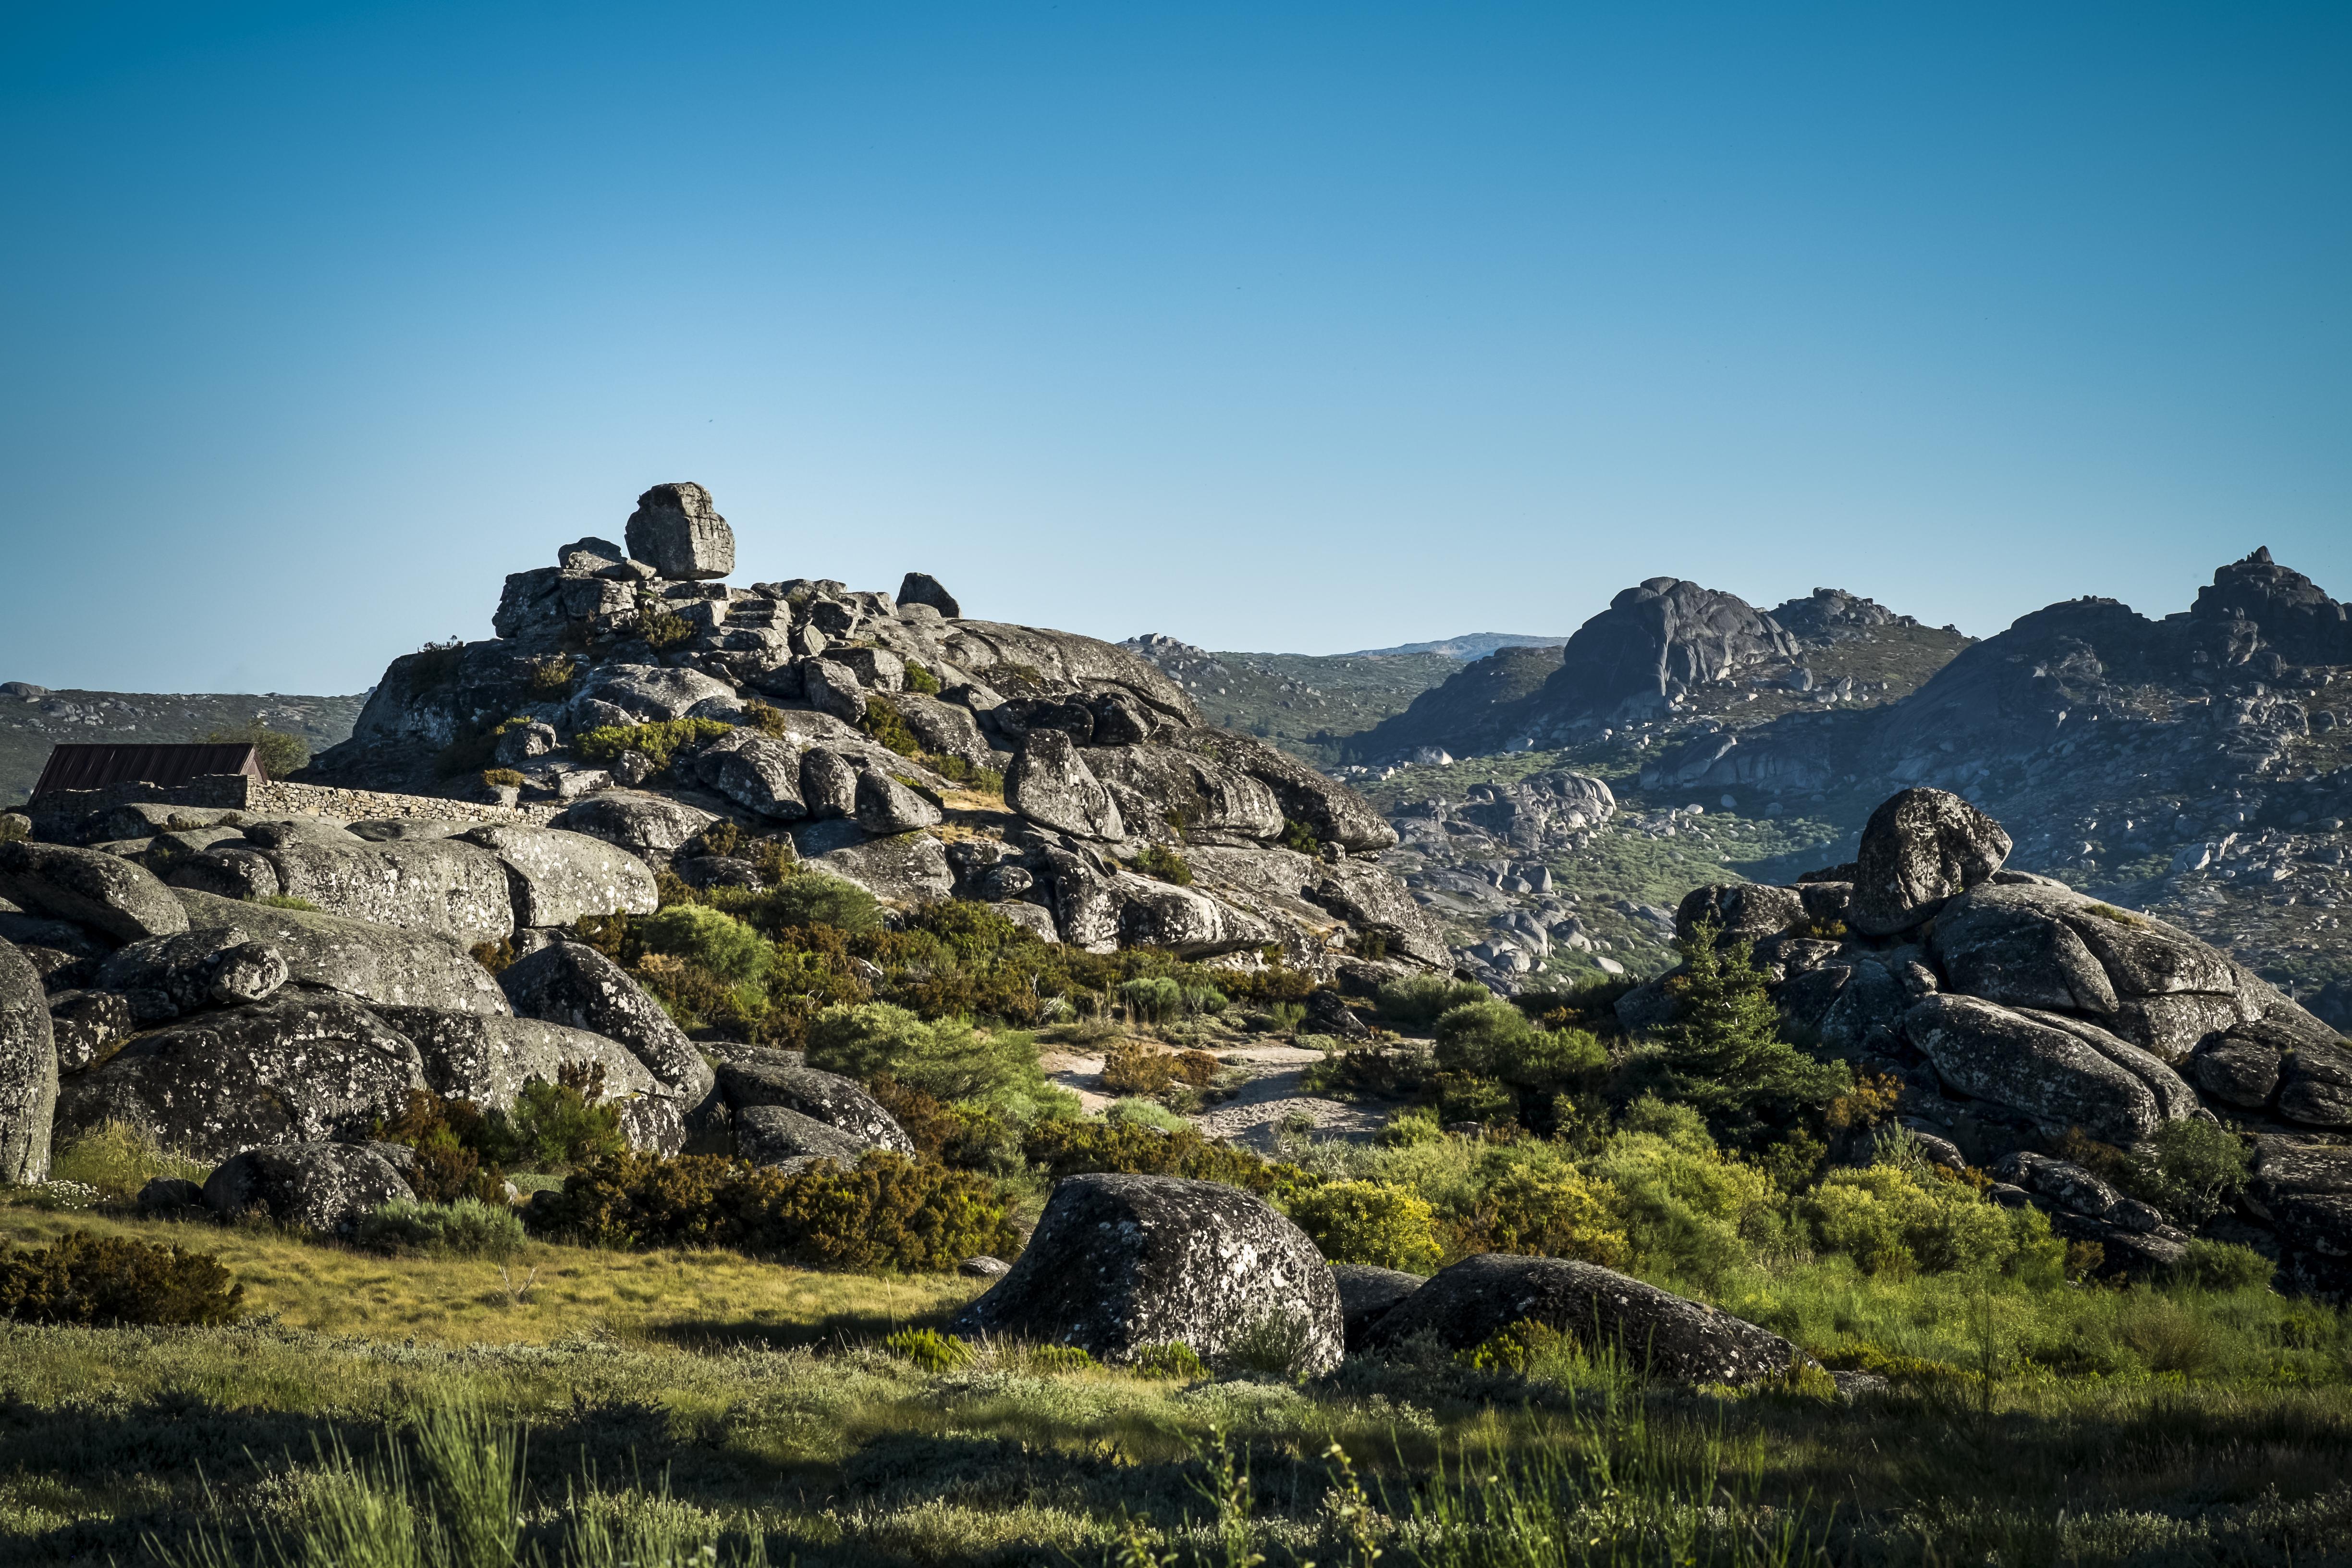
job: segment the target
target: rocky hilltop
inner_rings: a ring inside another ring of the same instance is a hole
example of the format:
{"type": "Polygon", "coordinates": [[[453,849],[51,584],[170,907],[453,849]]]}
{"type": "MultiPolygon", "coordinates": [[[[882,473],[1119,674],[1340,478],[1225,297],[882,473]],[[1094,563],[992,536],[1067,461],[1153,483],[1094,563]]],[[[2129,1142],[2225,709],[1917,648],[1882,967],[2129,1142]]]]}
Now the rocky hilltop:
{"type": "Polygon", "coordinates": [[[1088,637],[975,619],[933,578],[909,572],[896,595],[803,579],[731,587],[733,533],[699,485],[674,483],[646,491],[619,543],[584,537],[506,581],[489,640],[425,649],[393,661],[346,742],[323,755],[305,777],[339,785],[430,793],[468,789],[484,770],[509,770],[520,799],[562,806],[553,825],[600,837],[690,879],[756,879],[749,858],[677,855],[719,820],[890,901],[977,899],[1054,939],[1097,950],[1141,942],[1234,965],[1262,965],[1269,950],[1316,973],[1375,952],[1390,964],[1444,962],[1434,927],[1374,858],[1396,833],[1358,794],[1259,740],[1207,725],[1188,689],[1154,662],[1088,637]]]}

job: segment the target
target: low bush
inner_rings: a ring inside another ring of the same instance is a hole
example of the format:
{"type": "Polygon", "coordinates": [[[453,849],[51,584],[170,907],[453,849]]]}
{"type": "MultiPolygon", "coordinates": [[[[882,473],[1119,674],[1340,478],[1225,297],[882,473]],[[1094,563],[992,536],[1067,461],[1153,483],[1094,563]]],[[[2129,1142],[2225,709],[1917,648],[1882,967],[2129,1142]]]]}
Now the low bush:
{"type": "Polygon", "coordinates": [[[480,774],[480,780],[485,787],[495,789],[503,787],[520,789],[529,782],[520,772],[509,768],[492,768],[484,770],[480,774]]]}
{"type": "Polygon", "coordinates": [[[773,949],[749,923],[717,909],[683,903],[667,907],[634,923],[646,948],[695,963],[730,984],[764,979],[773,959],[773,949]]]}
{"type": "Polygon", "coordinates": [[[940,681],[928,668],[917,661],[908,660],[905,666],[905,683],[908,690],[923,695],[937,696],[941,689],[940,681]]]}
{"type": "Polygon", "coordinates": [[[361,1246],[385,1252],[414,1251],[435,1256],[476,1257],[501,1260],[513,1257],[528,1241],[520,1218],[506,1205],[465,1198],[447,1203],[397,1200],[362,1217],[355,1235],[361,1246]]]}
{"type": "Polygon", "coordinates": [[[1489,997],[1451,1008],[1436,1020],[1434,1064],[1440,1071],[1507,1083],[1517,1089],[1553,1092],[1607,1066],[1607,1054],[1596,1037],[1579,1029],[1541,1030],[1533,1026],[1519,1010],[1507,1003],[1489,997]]]}
{"type": "Polygon", "coordinates": [[[0,1315],[24,1321],[68,1324],[182,1326],[226,1323],[237,1315],[244,1291],[215,1258],[173,1246],[158,1246],[135,1239],[102,1237],[75,1230],[45,1247],[21,1247],[0,1241],[0,1315]]]}
{"type": "Polygon", "coordinates": [[[1290,1216],[1330,1262],[1370,1265],[1423,1273],[1433,1270],[1441,1259],[1435,1214],[1429,1204],[1405,1189],[1370,1181],[1332,1182],[1302,1193],[1291,1205],[1290,1216]]]}
{"type": "Polygon", "coordinates": [[[421,1199],[444,1205],[467,1198],[494,1205],[501,1201],[501,1184],[508,1169],[559,1171],[625,1150],[617,1105],[604,1100],[602,1064],[568,1062],[559,1067],[556,1083],[532,1078],[520,1089],[512,1111],[483,1109],[463,1099],[445,1100],[423,1090],[411,1090],[402,1116],[373,1129],[377,1139],[411,1147],[417,1152],[407,1179],[421,1199]]]}
{"type": "Polygon", "coordinates": [[[532,661],[525,679],[525,686],[534,698],[543,700],[555,700],[569,692],[583,666],[569,655],[559,654],[532,661]]]}
{"type": "Polygon", "coordinates": [[[1382,1017],[1412,1027],[1427,1028],[1454,1008],[1486,1003],[1493,996],[1484,985],[1424,973],[1382,984],[1377,995],[1377,1008],[1382,1017]]]}
{"type": "Polygon", "coordinates": [[[1624,1268],[1632,1250],[1621,1220],[1612,1212],[1618,1194],[1608,1184],[1591,1184],[1572,1169],[1514,1165],[1494,1179],[1457,1229],[1456,1251],[1493,1251],[1573,1258],[1612,1268],[1624,1268]]]}
{"type": "Polygon", "coordinates": [[[1293,1191],[1310,1183],[1305,1173],[1291,1166],[1268,1162],[1245,1150],[1211,1142],[1193,1129],[1167,1133],[1139,1124],[1069,1121],[1039,1123],[1028,1130],[1023,1141],[1025,1156],[1053,1178],[1099,1172],[1180,1176],[1221,1182],[1261,1194],[1293,1191]]]}
{"type": "Polygon", "coordinates": [[[647,757],[657,771],[667,769],[680,751],[723,738],[734,726],[717,720],[689,718],[628,725],[600,726],[574,738],[572,751],[585,762],[611,763],[628,751],[636,751],[647,757]]]}
{"type": "Polygon", "coordinates": [[[1117,1100],[1103,1114],[1112,1125],[1133,1124],[1148,1127],[1170,1133],[1189,1130],[1192,1124],[1184,1117],[1149,1099],[1132,1097],[1117,1100]]]}
{"type": "Polygon", "coordinates": [[[257,758],[267,776],[273,780],[283,778],[307,765],[311,754],[309,742],[300,735],[274,731],[255,721],[238,728],[211,731],[200,739],[208,743],[251,743],[256,747],[257,758]]]}
{"type": "Polygon", "coordinates": [[[531,1228],[600,1245],[631,1247],[720,1247],[818,1268],[944,1270],[976,1254],[1015,1255],[1020,1242],[992,1184],[976,1174],[877,1150],[848,1169],[828,1161],[790,1173],[716,1156],[625,1153],[600,1159],[572,1173],[559,1193],[540,1197],[528,1214],[531,1228]]]}
{"type": "Polygon", "coordinates": [[[686,620],[670,610],[667,602],[650,590],[641,586],[636,595],[636,633],[657,651],[682,645],[691,637],[693,629],[686,620]]]}
{"type": "Polygon", "coordinates": [[[1173,1053],[1160,1051],[1139,1041],[1124,1040],[1113,1044],[1107,1053],[1100,1079],[1106,1090],[1115,1095],[1152,1097],[1163,1094],[1180,1083],[1193,1089],[1205,1088],[1214,1080],[1222,1067],[1213,1054],[1195,1049],[1173,1053]]]}
{"type": "Polygon", "coordinates": [[[2168,1282],[2178,1287],[2216,1292],[2225,1292],[2268,1288],[2275,1272],[2275,1266],[2260,1253],[2241,1246],[2197,1238],[2188,1243],[2181,1259],[2169,1269],[2168,1282]]]}
{"type": "Polygon", "coordinates": [[[1082,1347],[1072,1345],[1046,1345],[1031,1350],[1025,1358],[1029,1370],[1043,1374],[1075,1373],[1100,1370],[1100,1364],[1092,1354],[1082,1347]]]}
{"type": "Polygon", "coordinates": [[[1311,857],[1318,857],[1321,849],[1321,842],[1308,826],[1294,820],[1286,819],[1279,842],[1283,847],[1311,857]]]}
{"type": "Polygon", "coordinates": [[[1166,1023],[1181,1015],[1183,1005],[1183,990],[1180,982],[1164,974],[1128,980],[1119,985],[1118,994],[1120,1001],[1136,1021],[1151,1024],[1166,1023]]]}
{"type": "Polygon", "coordinates": [[[1190,1345],[1180,1340],[1160,1344],[1144,1346],[1136,1352],[1127,1365],[1130,1373],[1139,1377],[1188,1381],[1197,1381],[1209,1375],[1208,1368],[1190,1345]]]}
{"type": "Polygon", "coordinates": [[[1799,1205],[1799,1214],[1822,1249],[1849,1255],[1865,1272],[1903,1277],[1922,1271],[1933,1273],[1989,1271],[2028,1275],[2053,1283],[2064,1271],[2064,1247],[2052,1236],[2047,1216],[2030,1207],[2010,1210],[1990,1203],[1972,1185],[1919,1175],[1897,1164],[1879,1163],[1866,1169],[1833,1169],[1799,1205]]]}
{"type": "Polygon", "coordinates": [[[1191,887],[1193,881],[1193,875],[1188,864],[1180,853],[1163,845],[1153,844],[1147,847],[1132,863],[1132,868],[1144,875],[1181,887],[1191,887]]]}
{"type": "Polygon", "coordinates": [[[1075,1101],[1044,1078],[1034,1037],[1015,1030],[982,1030],[958,1017],[926,1023],[907,1008],[879,1003],[824,1009],[808,1026],[805,1050],[808,1066],[870,1082],[887,1075],[898,1083],[946,1104],[966,1103],[994,1108],[1019,1120],[1076,1111],[1075,1101]]]}
{"type": "Polygon", "coordinates": [[[944,1373],[968,1363],[972,1356],[969,1344],[929,1328],[910,1328],[892,1333],[883,1340],[884,1348],[931,1373],[944,1373]]]}
{"type": "Polygon", "coordinates": [[[902,714],[887,698],[870,695],[866,700],[864,712],[857,727],[873,739],[891,751],[910,758],[918,757],[923,752],[919,741],[907,724],[902,714]]]}

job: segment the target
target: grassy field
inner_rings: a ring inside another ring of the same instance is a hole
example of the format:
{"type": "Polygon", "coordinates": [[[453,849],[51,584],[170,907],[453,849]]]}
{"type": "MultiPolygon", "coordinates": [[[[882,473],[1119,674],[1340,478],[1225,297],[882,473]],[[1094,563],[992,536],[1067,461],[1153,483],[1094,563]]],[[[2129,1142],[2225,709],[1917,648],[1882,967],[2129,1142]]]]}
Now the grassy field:
{"type": "Polygon", "coordinates": [[[968,1563],[2321,1563],[2352,1561],[2352,1357],[2339,1314],[2252,1290],[2222,1296],[2087,1288],[2039,1298],[1955,1279],[1878,1280],[1810,1265],[1744,1270],[1717,1283],[1719,1299],[1832,1356],[1868,1343],[1893,1381],[1886,1392],[1840,1403],[1819,1377],[1744,1396],[1651,1386],[1555,1344],[1510,1368],[1419,1352],[1308,1382],[1176,1380],[1042,1366],[1019,1346],[983,1345],[966,1365],[927,1371],[880,1343],[897,1325],[941,1322],[976,1281],[822,1276],[719,1255],[625,1254],[536,1244],[509,1268],[435,1258],[382,1258],[259,1231],[16,1206],[0,1211],[0,1234],[36,1242],[71,1226],[184,1241],[220,1254],[247,1285],[253,1318],[220,1330],[88,1329],[0,1324],[0,1560],[29,1562],[280,1561],[316,1563],[429,1562],[968,1563]],[[482,1554],[383,1553],[348,1539],[355,1507],[377,1531],[456,1517],[451,1451],[497,1472],[511,1529],[482,1554]],[[517,1300],[508,1283],[536,1269],[539,1283],[517,1300]]]}

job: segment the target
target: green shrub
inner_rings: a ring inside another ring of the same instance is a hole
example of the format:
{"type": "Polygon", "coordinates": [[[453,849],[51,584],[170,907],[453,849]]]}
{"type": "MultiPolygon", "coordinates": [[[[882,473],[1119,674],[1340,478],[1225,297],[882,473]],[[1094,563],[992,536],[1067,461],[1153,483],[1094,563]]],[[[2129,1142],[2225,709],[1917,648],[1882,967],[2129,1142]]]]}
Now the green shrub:
{"type": "Polygon", "coordinates": [[[1759,1168],[1722,1156],[1696,1119],[1669,1118],[1685,1108],[1657,1106],[1648,1115],[1653,1125],[1666,1123],[1671,1131],[1622,1131],[1612,1136],[1589,1167],[1591,1173],[1614,1190],[1610,1207],[1625,1232],[1633,1261],[1643,1268],[1708,1284],[1748,1260],[1748,1238],[1769,1218],[1778,1194],[1769,1177],[1759,1168]]]}
{"type": "Polygon", "coordinates": [[[1160,1344],[1144,1346],[1136,1352],[1128,1364],[1128,1370],[1136,1376],[1195,1382],[1208,1376],[1208,1369],[1195,1352],[1185,1342],[1176,1341],[1160,1344]]]}
{"type": "Polygon", "coordinates": [[[1606,1183],[1595,1186],[1571,1168],[1514,1164],[1492,1180],[1463,1225],[1464,1250],[1487,1250],[1573,1258],[1613,1268],[1624,1267],[1631,1248],[1621,1222],[1612,1211],[1618,1194],[1606,1183]]]}
{"type": "Polygon", "coordinates": [[[532,1078],[520,1087],[509,1120],[520,1155],[510,1163],[543,1171],[557,1171],[623,1152],[628,1145],[621,1127],[619,1104],[604,1099],[602,1064],[564,1063],[559,1066],[559,1080],[553,1083],[532,1078]]]}
{"type": "Polygon", "coordinates": [[[940,1101],[1009,1106],[1030,1114],[1063,1095],[1043,1076],[1034,1037],[1013,1030],[984,1031],[958,1017],[926,1023],[908,1009],[878,1003],[825,1008],[809,1026],[805,1048],[808,1066],[867,1081],[886,1075],[940,1101]]]}
{"type": "Polygon", "coordinates": [[[2192,1228],[2212,1218],[2248,1178],[2252,1153],[2244,1140],[2217,1125],[2196,1119],[2164,1121],[2147,1142],[2147,1152],[2129,1156],[2118,1177],[2126,1190],[2192,1228]]]}
{"type": "Polygon", "coordinates": [[[44,1247],[22,1247],[0,1240],[0,1315],[24,1321],[68,1324],[178,1326],[226,1323],[237,1315],[244,1291],[215,1257],[131,1239],[105,1238],[78,1229],[44,1247]]]}
{"type": "Polygon", "coordinates": [[[1219,1360],[1237,1373],[1286,1380],[1299,1377],[1312,1338],[1312,1327],[1304,1314],[1295,1311],[1272,1310],[1244,1326],[1229,1342],[1219,1360]]]}
{"type": "Polygon", "coordinates": [[[2268,1288],[2276,1269],[2270,1260],[2250,1247],[2198,1238],[2188,1243],[2181,1259],[2169,1270],[2168,1282],[2179,1287],[2217,1292],[2228,1292],[2268,1288]]]}
{"type": "Polygon", "coordinates": [[[730,984],[764,978],[774,957],[772,946],[746,922],[718,910],[697,905],[671,905],[635,921],[633,927],[646,948],[695,963],[730,984]]]}
{"type": "Polygon", "coordinates": [[[1231,1005],[1231,1000],[1222,989],[1211,986],[1186,986],[1182,992],[1182,1005],[1185,1012],[1195,1015],[1222,1016],[1231,1005]]]}
{"type": "Polygon", "coordinates": [[[919,740],[908,727],[898,708],[883,696],[868,696],[858,727],[873,739],[891,751],[910,758],[919,757],[922,750],[919,740]]]}
{"type": "Polygon", "coordinates": [[[1305,1173],[1290,1166],[1268,1163],[1246,1150],[1210,1142],[1192,1128],[1168,1133],[1138,1124],[1066,1121],[1037,1123],[1024,1135],[1024,1155],[1054,1178],[1097,1172],[1167,1175],[1217,1181],[1263,1194],[1306,1185],[1305,1173]]]}
{"type": "Polygon", "coordinates": [[[543,700],[553,700],[568,693],[583,666],[568,655],[559,654],[532,661],[525,679],[525,687],[534,697],[543,700]]]}
{"type": "Polygon", "coordinates": [[[967,1364],[971,1359],[971,1348],[963,1342],[929,1328],[910,1328],[892,1333],[883,1341],[885,1349],[902,1357],[925,1371],[937,1374],[967,1364]]]}
{"type": "Polygon", "coordinates": [[[252,743],[257,749],[257,760],[269,779],[281,779],[309,764],[311,753],[309,742],[300,735],[270,730],[256,720],[243,726],[212,731],[200,738],[206,743],[252,743]]]}
{"type": "Polygon", "coordinates": [[[1606,1051],[1595,1037],[1579,1029],[1539,1030],[1509,1004],[1490,997],[1451,1008],[1436,1021],[1434,1063],[1441,1071],[1492,1079],[1538,1091],[1552,1090],[1606,1065],[1606,1051]]]}
{"type": "Polygon", "coordinates": [[[1139,1041],[1123,1040],[1113,1043],[1107,1052],[1100,1078],[1105,1090],[1121,1096],[1156,1096],[1164,1094],[1180,1082],[1192,1089],[1206,1088],[1216,1077],[1221,1066],[1212,1054],[1202,1051],[1163,1052],[1139,1041]]]}
{"type": "Polygon", "coordinates": [[[447,1203],[397,1200],[362,1217],[355,1236],[361,1246],[386,1252],[411,1250],[436,1256],[476,1257],[501,1260],[513,1257],[528,1240],[520,1219],[508,1206],[467,1197],[447,1203]]]}
{"type": "Polygon", "coordinates": [[[50,1165],[50,1180],[77,1183],[94,1188],[109,1198],[123,1202],[134,1198],[149,1181],[161,1177],[184,1179],[203,1184],[214,1164],[164,1151],[150,1132],[129,1123],[110,1121],[58,1146],[50,1165]]]}
{"type": "Polygon", "coordinates": [[[1427,1202],[1402,1188],[1370,1181],[1332,1182],[1301,1194],[1291,1205],[1290,1216],[1330,1262],[1370,1265],[1424,1273],[1435,1268],[1441,1256],[1434,1212],[1427,1202]]]}
{"type": "Polygon", "coordinates": [[[1166,846],[1153,844],[1148,846],[1132,863],[1133,869],[1145,875],[1181,887],[1192,886],[1193,875],[1188,864],[1180,853],[1166,846]]]}
{"type": "Polygon", "coordinates": [[[1415,1106],[1401,1110],[1392,1114],[1381,1131],[1377,1140],[1382,1146],[1403,1147],[1441,1140],[1443,1133],[1436,1112],[1431,1108],[1415,1106]]]}
{"type": "Polygon", "coordinates": [[[1428,1027],[1454,1008],[1488,1002],[1493,996],[1484,985],[1424,973],[1383,984],[1377,995],[1377,1008],[1382,1016],[1412,1027],[1428,1027]]]}
{"type": "Polygon", "coordinates": [[[941,689],[940,680],[920,662],[908,660],[905,667],[905,681],[908,689],[923,695],[937,696],[941,689]]]}
{"type": "Polygon", "coordinates": [[[1990,1204],[1970,1184],[1926,1177],[1895,1163],[1878,1163],[1865,1169],[1833,1169],[1800,1202],[1799,1212],[1824,1250],[1846,1253],[1868,1274],[2008,1272],[2049,1284],[2063,1268],[2063,1247],[2052,1237],[2047,1217],[2031,1207],[2012,1210],[1990,1204]]]}
{"type": "Polygon", "coordinates": [[[480,780],[485,787],[493,788],[506,787],[520,789],[529,782],[520,772],[509,768],[493,768],[485,770],[480,773],[480,780]]]}
{"type": "Polygon", "coordinates": [[[681,645],[692,637],[692,626],[668,608],[667,602],[647,588],[639,586],[636,595],[636,631],[656,650],[663,650],[681,645]]]}
{"type": "Polygon", "coordinates": [[[1117,1100],[1103,1114],[1111,1124],[1134,1124],[1152,1128],[1164,1132],[1175,1132],[1189,1130],[1192,1125],[1184,1117],[1149,1099],[1139,1097],[1129,1097],[1117,1100]]]}
{"type": "Polygon", "coordinates": [[[1306,1010],[1303,1002],[1292,1001],[1278,1001],[1270,1005],[1266,1011],[1270,1027],[1276,1032],[1289,1032],[1297,1030],[1305,1019],[1306,1010]]]}
{"type": "Polygon", "coordinates": [[[656,771],[667,769],[680,750],[713,742],[729,733],[735,726],[716,720],[689,718],[637,724],[598,727],[574,738],[572,750],[585,762],[608,763],[617,760],[624,752],[635,751],[646,756],[656,771]]]}
{"type": "Polygon", "coordinates": [[[1013,1256],[1019,1241],[991,1184],[972,1173],[875,1150],[847,1170],[829,1161],[791,1173],[709,1155],[663,1156],[628,1152],[595,1160],[569,1176],[560,1193],[537,1199],[529,1214],[531,1228],[576,1237],[589,1244],[632,1247],[722,1247],[811,1267],[858,1271],[883,1269],[946,1270],[976,1253],[1013,1256]]]}
{"type": "Polygon", "coordinates": [[[1138,978],[1125,982],[1118,988],[1119,999],[1137,1021],[1154,1024],[1164,1023],[1179,1016],[1183,1007],[1183,992],[1181,984],[1174,979],[1162,975],[1138,978]]]}
{"type": "Polygon", "coordinates": [[[406,675],[406,683],[412,697],[422,698],[454,684],[460,674],[465,646],[463,639],[454,637],[443,642],[427,641],[415,655],[410,656],[406,675]]]}
{"type": "Polygon", "coordinates": [[[1282,847],[1310,857],[1319,857],[1321,842],[1308,826],[1297,821],[1286,818],[1280,840],[1282,847]]]}
{"type": "Polygon", "coordinates": [[[1025,1358],[1030,1370],[1045,1374],[1073,1373],[1099,1370],[1100,1364],[1092,1354],[1082,1347],[1068,1345],[1047,1345],[1032,1350],[1025,1358]]]}
{"type": "Polygon", "coordinates": [[[1801,1107],[1825,1107],[1852,1086],[1851,1072],[1842,1064],[1815,1061],[1781,1038],[1780,1016],[1745,941],[1718,946],[1719,929],[1709,923],[1681,944],[1685,965],[1664,984],[1677,1003],[1677,1022],[1663,1032],[1675,1094],[1705,1112],[1719,1135],[1735,1143],[1751,1143],[1763,1135],[1769,1121],[1785,1121],[1801,1107]]]}
{"type": "Polygon", "coordinates": [[[788,878],[761,896],[761,910],[781,928],[811,928],[822,926],[854,934],[873,930],[881,925],[880,904],[866,889],[845,879],[819,872],[803,872],[788,878]]]}

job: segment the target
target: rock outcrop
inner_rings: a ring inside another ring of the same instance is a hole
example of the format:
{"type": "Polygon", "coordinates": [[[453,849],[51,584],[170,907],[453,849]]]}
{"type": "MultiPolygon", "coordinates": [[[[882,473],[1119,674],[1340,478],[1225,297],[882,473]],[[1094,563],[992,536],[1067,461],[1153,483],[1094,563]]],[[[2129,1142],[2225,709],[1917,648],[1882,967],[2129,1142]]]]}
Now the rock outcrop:
{"type": "Polygon", "coordinates": [[[1028,1246],[1009,1273],[954,1321],[954,1332],[1082,1347],[1108,1363],[1124,1362],[1154,1346],[1181,1341],[1212,1362],[1224,1356],[1252,1335],[1288,1340],[1299,1375],[1328,1371],[1342,1355],[1344,1331],[1339,1289],[1327,1264],[1303,1233],[1260,1199],[1231,1185],[1169,1177],[1103,1174],[1068,1177],[1055,1186],[1028,1246]]]}
{"type": "Polygon", "coordinates": [[[283,1226],[329,1236],[348,1236],[367,1215],[394,1201],[413,1200],[415,1194],[395,1167],[374,1145],[342,1142],[299,1142],[247,1151],[226,1161],[212,1173],[202,1188],[202,1200],[213,1212],[228,1219],[256,1214],[283,1226]]]}
{"type": "Polygon", "coordinates": [[[10,942],[0,939],[0,1183],[26,1184],[47,1180],[59,1067],[51,1018],[38,972],[10,942]]]}

